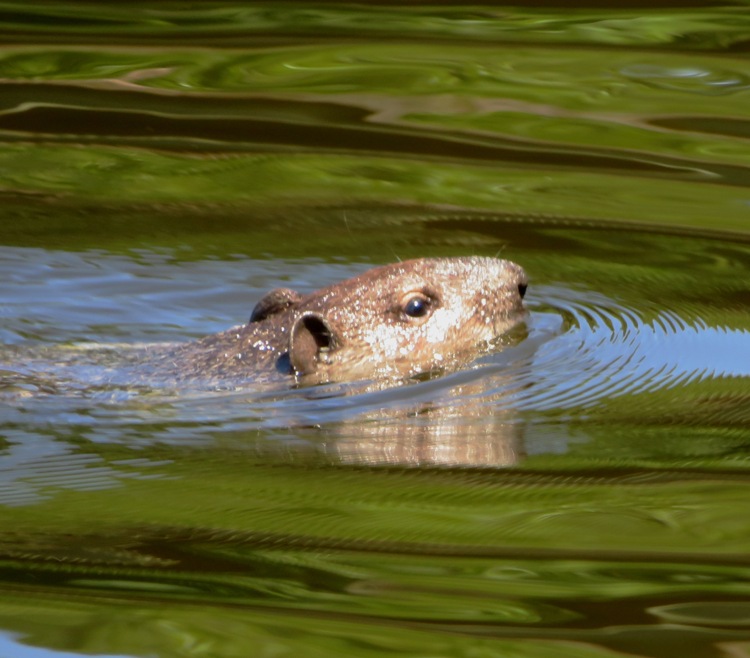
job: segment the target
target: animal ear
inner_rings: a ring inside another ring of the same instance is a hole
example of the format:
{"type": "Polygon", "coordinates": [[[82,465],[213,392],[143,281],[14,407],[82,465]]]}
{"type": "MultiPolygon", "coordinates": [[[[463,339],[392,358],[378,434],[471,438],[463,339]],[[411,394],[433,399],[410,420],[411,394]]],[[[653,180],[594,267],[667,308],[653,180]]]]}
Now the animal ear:
{"type": "Polygon", "coordinates": [[[316,371],[319,364],[328,352],[336,348],[335,336],[332,329],[322,315],[312,312],[308,312],[298,318],[293,327],[290,335],[289,356],[293,370],[300,375],[310,374],[316,371]]]}
{"type": "Polygon", "coordinates": [[[273,315],[283,312],[295,304],[301,299],[301,295],[295,291],[287,288],[278,288],[270,291],[260,299],[254,308],[249,319],[249,323],[259,322],[273,315]]]}

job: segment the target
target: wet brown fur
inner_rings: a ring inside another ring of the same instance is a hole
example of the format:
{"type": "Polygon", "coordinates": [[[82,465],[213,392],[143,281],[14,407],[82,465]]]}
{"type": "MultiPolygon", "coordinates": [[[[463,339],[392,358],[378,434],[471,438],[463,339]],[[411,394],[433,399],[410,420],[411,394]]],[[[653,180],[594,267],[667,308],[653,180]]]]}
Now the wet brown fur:
{"type": "Polygon", "coordinates": [[[526,314],[521,300],[527,283],[523,269],[510,261],[481,257],[416,259],[379,267],[303,297],[290,289],[275,289],[259,300],[248,323],[154,355],[160,369],[180,379],[201,379],[238,384],[294,377],[305,383],[335,382],[410,376],[453,367],[470,360],[490,348],[494,340],[520,322],[526,314]]]}

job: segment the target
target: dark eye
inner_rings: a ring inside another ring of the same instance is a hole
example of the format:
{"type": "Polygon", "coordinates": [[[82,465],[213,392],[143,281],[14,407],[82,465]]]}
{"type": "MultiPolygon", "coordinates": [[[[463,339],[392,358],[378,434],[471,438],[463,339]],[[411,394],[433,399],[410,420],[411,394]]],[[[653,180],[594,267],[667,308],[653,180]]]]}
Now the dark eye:
{"type": "Polygon", "coordinates": [[[415,295],[406,300],[403,306],[403,311],[407,316],[415,318],[423,317],[429,312],[431,304],[431,300],[423,295],[415,295]]]}

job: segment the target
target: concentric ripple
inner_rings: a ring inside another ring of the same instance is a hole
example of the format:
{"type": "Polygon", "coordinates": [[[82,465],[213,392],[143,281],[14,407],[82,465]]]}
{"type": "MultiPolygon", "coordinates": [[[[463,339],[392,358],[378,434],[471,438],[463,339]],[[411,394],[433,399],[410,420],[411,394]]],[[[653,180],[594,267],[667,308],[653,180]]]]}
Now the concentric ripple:
{"type": "MultiPolygon", "coordinates": [[[[513,379],[517,393],[513,402],[528,410],[587,408],[594,406],[603,399],[665,390],[709,379],[750,376],[750,362],[737,356],[750,353],[750,333],[744,330],[710,326],[700,319],[689,322],[672,310],[665,310],[647,320],[644,311],[628,307],[599,293],[554,287],[543,287],[536,289],[529,341],[534,353],[524,365],[511,367],[505,374],[513,379]]],[[[529,348],[522,345],[518,349],[522,352],[529,348]]]]}

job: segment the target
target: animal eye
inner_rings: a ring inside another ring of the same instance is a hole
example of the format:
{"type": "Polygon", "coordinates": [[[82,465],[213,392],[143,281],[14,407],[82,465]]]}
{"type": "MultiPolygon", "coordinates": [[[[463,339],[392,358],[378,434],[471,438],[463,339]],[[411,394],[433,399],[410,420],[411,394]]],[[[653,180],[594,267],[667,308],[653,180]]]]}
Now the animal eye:
{"type": "Polygon", "coordinates": [[[419,294],[420,295],[415,295],[408,298],[403,305],[403,312],[408,316],[414,318],[424,317],[429,312],[431,304],[431,300],[423,295],[419,294]]]}

